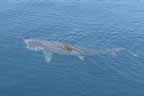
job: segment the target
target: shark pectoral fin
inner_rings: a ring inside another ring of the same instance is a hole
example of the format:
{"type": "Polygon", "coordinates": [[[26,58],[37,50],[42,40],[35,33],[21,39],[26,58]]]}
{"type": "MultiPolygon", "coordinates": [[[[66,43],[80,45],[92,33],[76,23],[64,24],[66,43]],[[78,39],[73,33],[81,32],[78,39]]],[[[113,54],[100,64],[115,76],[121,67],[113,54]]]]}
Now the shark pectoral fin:
{"type": "Polygon", "coordinates": [[[85,56],[78,56],[80,59],[81,60],[83,61],[85,58],[85,56]]]}
{"type": "Polygon", "coordinates": [[[44,55],[46,62],[50,63],[52,58],[52,53],[48,52],[44,52],[44,55]]]}
{"type": "Polygon", "coordinates": [[[112,56],[118,55],[115,53],[117,52],[112,52],[112,54],[111,52],[112,56]]]}

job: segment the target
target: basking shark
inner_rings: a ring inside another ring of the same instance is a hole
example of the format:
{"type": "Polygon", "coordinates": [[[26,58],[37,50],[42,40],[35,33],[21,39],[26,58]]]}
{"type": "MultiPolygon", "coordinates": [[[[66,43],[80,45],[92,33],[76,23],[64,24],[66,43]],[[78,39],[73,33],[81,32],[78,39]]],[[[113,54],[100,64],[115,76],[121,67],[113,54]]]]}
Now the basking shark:
{"type": "Polygon", "coordinates": [[[24,39],[24,41],[26,44],[27,49],[34,51],[41,51],[44,55],[46,62],[49,62],[47,63],[51,62],[52,56],[54,54],[68,55],[77,56],[82,60],[84,60],[85,55],[86,56],[90,56],[99,54],[103,54],[110,53],[115,54],[115,53],[125,49],[126,48],[114,48],[103,50],[99,50],[86,48],[82,48],[77,46],[73,46],[65,43],[55,42],[43,40],[37,39],[24,39]]]}

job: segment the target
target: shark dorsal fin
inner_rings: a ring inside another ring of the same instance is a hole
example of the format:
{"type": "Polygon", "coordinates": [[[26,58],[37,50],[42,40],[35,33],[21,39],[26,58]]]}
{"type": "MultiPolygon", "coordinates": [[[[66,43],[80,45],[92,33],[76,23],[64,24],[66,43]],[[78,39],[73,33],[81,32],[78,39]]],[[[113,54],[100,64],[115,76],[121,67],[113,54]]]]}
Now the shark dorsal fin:
{"type": "Polygon", "coordinates": [[[64,44],[63,46],[65,50],[69,53],[71,53],[72,49],[72,48],[69,44],[65,43],[64,44]]]}

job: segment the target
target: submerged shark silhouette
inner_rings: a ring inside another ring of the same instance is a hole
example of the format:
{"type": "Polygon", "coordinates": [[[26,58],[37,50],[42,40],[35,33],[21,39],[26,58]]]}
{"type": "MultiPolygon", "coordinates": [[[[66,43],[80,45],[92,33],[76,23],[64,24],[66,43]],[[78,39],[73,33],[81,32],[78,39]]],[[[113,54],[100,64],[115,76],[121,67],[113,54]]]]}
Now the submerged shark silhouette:
{"type": "Polygon", "coordinates": [[[93,55],[100,54],[112,53],[114,55],[115,53],[125,49],[126,48],[114,48],[103,50],[99,50],[93,49],[83,48],[76,46],[72,46],[65,43],[64,44],[59,42],[54,42],[42,40],[36,39],[24,39],[25,44],[26,42],[26,46],[29,50],[36,51],[42,51],[45,57],[46,62],[49,62],[47,63],[51,62],[52,56],[54,54],[70,55],[77,56],[82,60],[84,60],[84,57],[87,56],[93,55]]]}

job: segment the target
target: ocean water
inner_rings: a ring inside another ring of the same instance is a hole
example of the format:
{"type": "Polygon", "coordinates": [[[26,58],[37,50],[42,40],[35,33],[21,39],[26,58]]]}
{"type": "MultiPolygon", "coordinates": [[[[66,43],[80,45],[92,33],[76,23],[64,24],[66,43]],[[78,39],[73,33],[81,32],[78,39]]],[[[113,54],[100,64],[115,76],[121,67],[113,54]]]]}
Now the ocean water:
{"type": "Polygon", "coordinates": [[[0,0],[0,96],[144,96],[144,0],[0,0]],[[34,52],[27,49],[25,44],[23,40],[25,38],[36,38],[51,41],[66,42],[72,45],[77,45],[86,48],[95,48],[102,49],[123,47],[125,50],[119,52],[115,55],[107,54],[103,54],[92,56],[87,56],[83,62],[78,57],[72,56],[66,56],[55,54],[53,55],[52,62],[49,63],[45,62],[44,56],[39,52],[34,52]]]}

